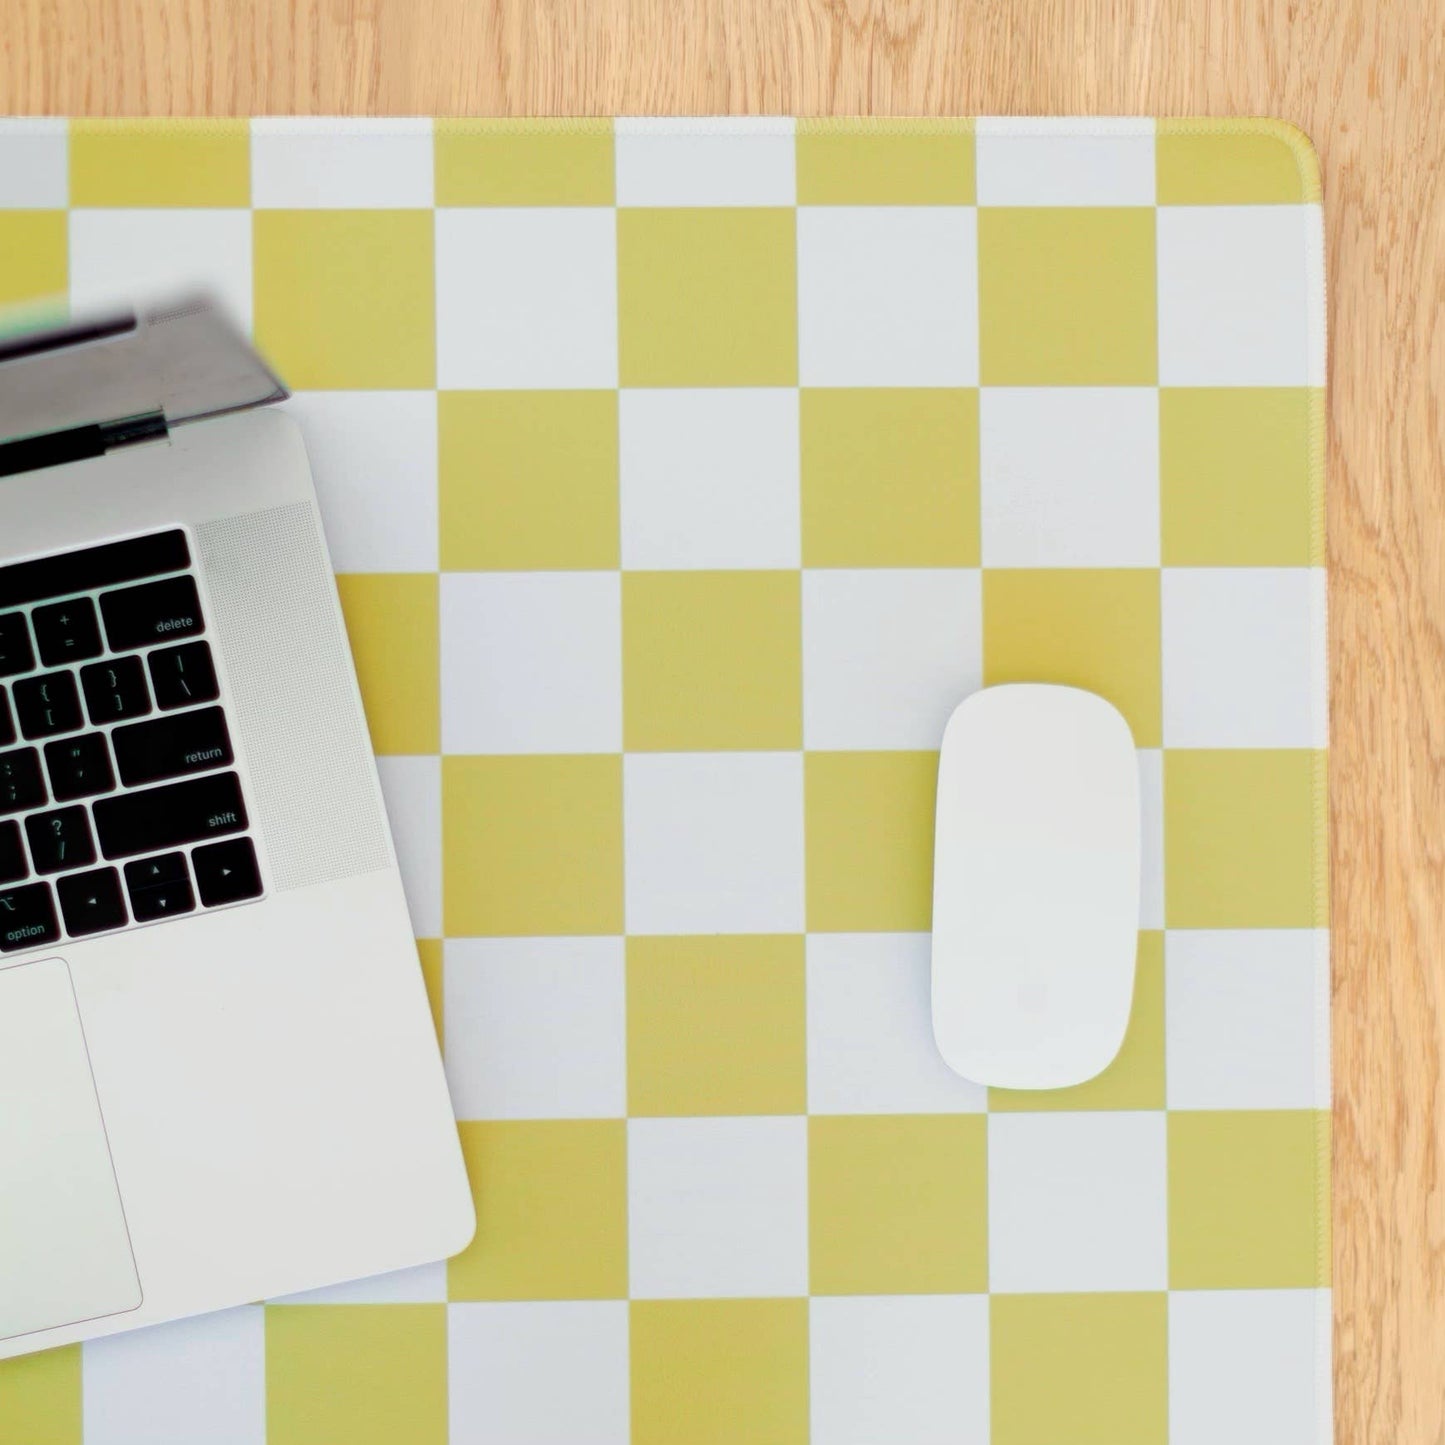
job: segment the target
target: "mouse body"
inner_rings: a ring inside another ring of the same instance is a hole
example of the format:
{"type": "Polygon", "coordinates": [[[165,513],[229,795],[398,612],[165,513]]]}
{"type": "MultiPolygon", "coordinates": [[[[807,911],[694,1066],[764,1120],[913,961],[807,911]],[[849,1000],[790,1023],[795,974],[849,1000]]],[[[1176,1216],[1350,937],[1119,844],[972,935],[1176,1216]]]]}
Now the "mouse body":
{"type": "Polygon", "coordinates": [[[957,706],[946,727],[939,763],[932,934],[932,1014],[935,1039],[944,1059],[959,1075],[991,1087],[1037,1090],[1074,1086],[1097,1075],[1118,1055],[1132,1008],[1139,922],[1141,826],[1138,758],[1127,721],[1109,702],[1086,690],[1045,684],[1008,684],[982,689],[957,706]]]}

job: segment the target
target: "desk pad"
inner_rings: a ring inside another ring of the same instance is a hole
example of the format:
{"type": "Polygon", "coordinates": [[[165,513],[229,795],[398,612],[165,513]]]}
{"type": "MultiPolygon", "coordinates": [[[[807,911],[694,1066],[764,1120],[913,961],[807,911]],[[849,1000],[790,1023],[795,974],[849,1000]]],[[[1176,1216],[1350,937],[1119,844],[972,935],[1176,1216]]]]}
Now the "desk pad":
{"type": "Polygon", "coordinates": [[[368,1445],[1315,1445],[1330,1438],[1325,622],[1323,552],[1324,284],[1317,165],[1301,135],[1272,122],[1022,121],[0,122],[0,303],[65,292],[76,303],[202,281],[230,305],[297,392],[438,1023],[481,1220],[476,1243],[449,1263],[10,1363],[0,1369],[0,1439],[20,1445],[368,1445]],[[933,1050],[927,1009],[935,751],[951,706],[978,686],[1023,678],[1078,684],[1110,697],[1132,725],[1144,784],[1146,855],[1137,993],[1124,1052],[1100,1079],[1061,1093],[990,1093],[950,1075],[933,1050]]]}

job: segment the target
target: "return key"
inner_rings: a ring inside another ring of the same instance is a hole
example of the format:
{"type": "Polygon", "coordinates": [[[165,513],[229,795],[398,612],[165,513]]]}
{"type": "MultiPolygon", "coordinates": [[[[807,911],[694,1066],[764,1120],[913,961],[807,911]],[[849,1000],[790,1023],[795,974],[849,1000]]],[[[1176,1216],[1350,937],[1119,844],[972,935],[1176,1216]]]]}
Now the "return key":
{"type": "Polygon", "coordinates": [[[118,772],[124,785],[134,786],[202,772],[233,763],[233,753],[222,709],[214,707],[167,716],[114,729],[111,736],[118,772]]]}

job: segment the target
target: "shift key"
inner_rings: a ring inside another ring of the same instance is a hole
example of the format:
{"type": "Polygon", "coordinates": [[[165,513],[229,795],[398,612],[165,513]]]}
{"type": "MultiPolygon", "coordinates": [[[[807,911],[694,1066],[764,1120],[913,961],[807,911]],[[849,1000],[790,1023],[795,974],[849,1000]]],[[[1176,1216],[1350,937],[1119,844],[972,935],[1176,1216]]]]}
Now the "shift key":
{"type": "Polygon", "coordinates": [[[249,824],[237,774],[228,772],[99,800],[93,807],[93,818],[102,853],[107,860],[170,849],[243,831],[249,824]]]}

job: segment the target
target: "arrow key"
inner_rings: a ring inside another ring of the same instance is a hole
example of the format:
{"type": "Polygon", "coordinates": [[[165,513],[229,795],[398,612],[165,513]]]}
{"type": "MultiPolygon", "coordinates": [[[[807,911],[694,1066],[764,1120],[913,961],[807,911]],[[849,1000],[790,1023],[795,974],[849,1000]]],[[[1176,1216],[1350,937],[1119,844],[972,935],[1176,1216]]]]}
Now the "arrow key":
{"type": "Polygon", "coordinates": [[[58,881],[56,886],[66,930],[74,938],[122,927],[128,921],[118,873],[115,868],[102,868],[87,872],[67,876],[58,881]]]}
{"type": "Polygon", "coordinates": [[[263,890],[254,847],[250,839],[242,837],[195,849],[191,859],[201,900],[204,906],[213,907],[257,897],[263,890]]]}
{"type": "Polygon", "coordinates": [[[132,913],[136,922],[143,923],[188,913],[195,910],[195,898],[189,879],[183,879],[147,887],[130,886],[130,897],[132,913]]]}
{"type": "Polygon", "coordinates": [[[131,893],[167,884],[187,883],[189,879],[185,856],[182,852],[172,852],[129,862],[125,865],[125,880],[131,893]]]}

